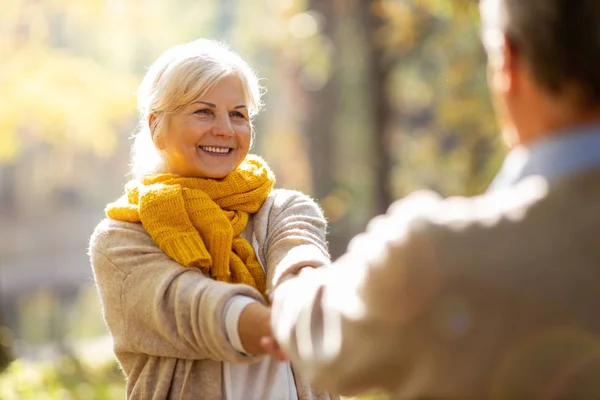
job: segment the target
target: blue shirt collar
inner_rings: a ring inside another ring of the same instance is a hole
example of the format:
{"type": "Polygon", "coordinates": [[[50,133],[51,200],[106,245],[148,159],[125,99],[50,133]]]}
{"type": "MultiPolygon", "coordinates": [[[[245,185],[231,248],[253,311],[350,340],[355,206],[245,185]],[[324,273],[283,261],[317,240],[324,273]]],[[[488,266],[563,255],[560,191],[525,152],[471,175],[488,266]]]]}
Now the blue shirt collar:
{"type": "Polygon", "coordinates": [[[498,174],[490,186],[490,190],[496,189],[513,185],[530,176],[540,176],[549,182],[555,181],[564,177],[590,170],[600,168],[600,124],[572,129],[536,142],[528,146],[519,146],[511,150],[507,156],[498,174]]]}

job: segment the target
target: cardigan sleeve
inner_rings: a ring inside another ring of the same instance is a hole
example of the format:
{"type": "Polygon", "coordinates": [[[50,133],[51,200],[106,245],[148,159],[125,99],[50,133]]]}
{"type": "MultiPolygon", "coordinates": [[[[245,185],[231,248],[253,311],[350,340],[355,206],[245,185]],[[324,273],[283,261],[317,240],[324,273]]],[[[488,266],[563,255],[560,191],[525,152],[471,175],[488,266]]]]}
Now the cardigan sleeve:
{"type": "Polygon", "coordinates": [[[115,352],[143,353],[153,356],[186,359],[209,359],[217,361],[242,362],[253,362],[257,358],[241,354],[231,345],[224,330],[225,306],[232,297],[240,295],[264,302],[259,292],[249,286],[218,282],[203,275],[200,270],[181,266],[160,250],[140,225],[119,221],[105,220],[97,228],[91,240],[89,250],[96,283],[102,302],[105,320],[114,339],[115,352]]]}
{"type": "Polygon", "coordinates": [[[316,268],[329,265],[330,261],[326,237],[327,233],[327,222],[317,203],[305,194],[292,190],[278,189],[273,191],[254,218],[254,238],[256,245],[260,250],[259,258],[263,264],[267,273],[267,293],[286,279],[294,275],[304,267],[311,267],[316,268]]]}
{"type": "Polygon", "coordinates": [[[241,353],[250,354],[244,349],[239,332],[238,325],[241,314],[246,307],[257,302],[255,299],[245,296],[236,295],[229,300],[225,306],[224,327],[228,341],[230,342],[234,349],[241,353]]]}
{"type": "Polygon", "coordinates": [[[327,229],[327,222],[319,206],[309,196],[296,191],[280,189],[274,191],[256,217],[261,223],[255,225],[255,235],[258,236],[267,275],[267,288],[268,292],[304,267],[318,268],[324,266],[330,265],[330,258],[326,239],[327,229]]]}
{"type": "MultiPolygon", "coordinates": [[[[274,277],[278,283],[282,276],[288,274],[293,274],[300,268],[309,266],[318,267],[329,263],[329,258],[326,240],[326,221],[318,205],[307,196],[299,192],[281,189],[276,189],[269,197],[259,212],[254,218],[254,235],[260,237],[260,241],[255,246],[264,256],[258,255],[268,275],[268,282],[272,282],[274,277]]],[[[235,296],[226,304],[225,329],[228,338],[234,348],[242,353],[246,353],[240,341],[237,323],[241,310],[256,300],[245,296],[235,296]]]]}

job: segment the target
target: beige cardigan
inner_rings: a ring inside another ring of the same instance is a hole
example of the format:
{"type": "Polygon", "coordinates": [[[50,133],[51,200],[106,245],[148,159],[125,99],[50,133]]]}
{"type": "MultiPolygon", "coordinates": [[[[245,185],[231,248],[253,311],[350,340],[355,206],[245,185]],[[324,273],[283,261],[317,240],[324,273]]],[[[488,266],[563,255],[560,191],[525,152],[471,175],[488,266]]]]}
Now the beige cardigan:
{"type": "MultiPolygon", "coordinates": [[[[264,302],[260,293],[250,286],[217,282],[205,276],[197,269],[183,267],[167,256],[153,241],[141,225],[107,219],[99,224],[91,238],[89,252],[97,286],[102,302],[105,320],[113,337],[115,354],[127,378],[127,399],[222,399],[223,362],[248,363],[259,361],[260,356],[249,356],[237,352],[228,341],[223,327],[224,307],[234,295],[243,295],[264,302]]],[[[267,273],[268,289],[276,285],[282,276],[305,266],[320,267],[329,263],[326,239],[326,223],[320,209],[310,198],[297,192],[285,190],[274,190],[251,220],[245,232],[267,273]]],[[[294,370],[299,399],[329,399],[328,395],[313,392],[299,374],[294,370]]]]}

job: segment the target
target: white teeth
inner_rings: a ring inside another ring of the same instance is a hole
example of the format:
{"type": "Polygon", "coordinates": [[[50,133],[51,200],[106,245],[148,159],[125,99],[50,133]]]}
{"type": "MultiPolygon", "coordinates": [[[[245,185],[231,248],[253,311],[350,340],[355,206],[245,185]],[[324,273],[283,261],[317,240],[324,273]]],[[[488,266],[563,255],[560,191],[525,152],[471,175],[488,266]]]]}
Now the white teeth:
{"type": "Polygon", "coordinates": [[[230,149],[228,148],[221,148],[209,146],[200,146],[201,149],[208,152],[224,154],[229,152],[230,149]]]}

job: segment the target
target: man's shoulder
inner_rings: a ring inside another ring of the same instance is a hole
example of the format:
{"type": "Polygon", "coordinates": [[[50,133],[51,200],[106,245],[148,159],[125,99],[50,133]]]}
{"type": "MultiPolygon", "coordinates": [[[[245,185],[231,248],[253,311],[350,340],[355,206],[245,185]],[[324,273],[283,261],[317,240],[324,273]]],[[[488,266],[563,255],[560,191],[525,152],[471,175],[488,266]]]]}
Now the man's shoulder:
{"type": "Polygon", "coordinates": [[[509,220],[516,221],[521,220],[531,207],[543,200],[548,195],[549,187],[545,180],[537,178],[530,178],[515,186],[472,197],[453,197],[443,198],[434,193],[426,191],[417,192],[393,204],[387,212],[393,218],[406,223],[409,228],[420,230],[450,230],[463,232],[472,226],[478,226],[492,230],[496,224],[503,220],[509,220]]]}
{"type": "Polygon", "coordinates": [[[600,171],[588,171],[551,182],[539,176],[532,176],[514,185],[473,197],[452,197],[444,199],[439,199],[426,218],[433,226],[439,226],[459,228],[474,225],[484,228],[495,229],[500,225],[504,226],[509,225],[514,226],[529,225],[568,224],[572,217],[579,214],[585,215],[596,214],[597,205],[600,200],[600,171]]]}

